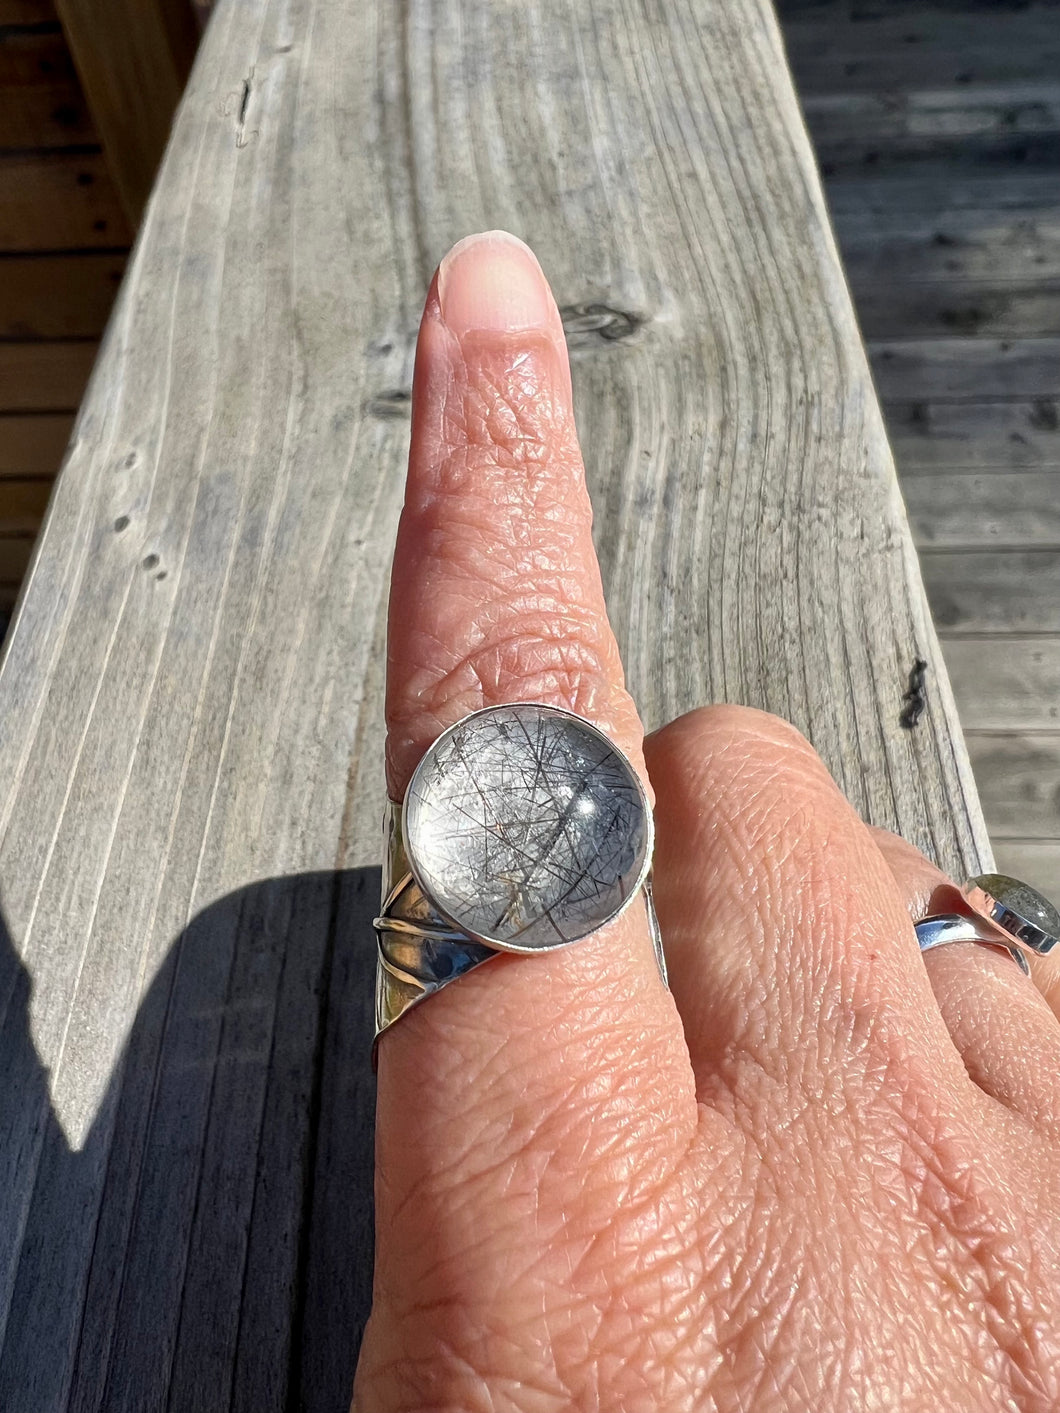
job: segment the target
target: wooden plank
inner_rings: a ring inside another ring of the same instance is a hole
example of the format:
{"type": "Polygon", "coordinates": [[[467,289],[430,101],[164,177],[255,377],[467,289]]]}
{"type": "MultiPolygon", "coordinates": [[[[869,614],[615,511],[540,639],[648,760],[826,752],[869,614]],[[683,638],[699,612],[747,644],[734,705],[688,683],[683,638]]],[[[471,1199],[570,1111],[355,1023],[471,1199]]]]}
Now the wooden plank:
{"type": "Polygon", "coordinates": [[[0,478],[53,477],[58,469],[70,437],[73,421],[72,414],[2,414],[0,418],[0,478]]]}
{"type": "Polygon", "coordinates": [[[1060,467],[1046,472],[995,471],[911,476],[903,481],[903,495],[915,537],[921,549],[934,546],[947,549],[966,548],[974,550],[1060,545],[1060,467]]]}
{"type": "Polygon", "coordinates": [[[0,0],[0,26],[24,26],[48,23],[56,19],[53,0],[0,0]]]}
{"type": "Polygon", "coordinates": [[[925,0],[868,0],[862,4],[822,4],[817,0],[801,5],[790,0],[780,0],[778,7],[783,19],[785,40],[789,55],[869,57],[883,49],[913,54],[925,51],[941,56],[947,50],[960,52],[977,46],[1015,48],[1025,45],[1046,48],[1056,41],[1057,12],[1055,4],[1029,3],[1002,6],[954,0],[945,5],[925,0]]]}
{"type": "Polygon", "coordinates": [[[882,13],[852,22],[832,3],[824,14],[786,17],[784,25],[785,45],[799,93],[903,91],[912,88],[959,89],[970,84],[1029,79],[1055,80],[1060,62],[1060,44],[1056,12],[1044,9],[997,13],[986,9],[929,13],[927,5],[917,15],[882,13]]]}
{"type": "Polygon", "coordinates": [[[80,154],[46,154],[0,155],[0,252],[126,247],[132,235],[103,158],[97,151],[80,154]]]}
{"type": "MultiPolygon", "coordinates": [[[[928,21],[938,24],[969,13],[976,18],[994,6],[994,0],[841,0],[838,9],[838,23],[855,25],[871,24],[882,19],[901,20],[903,29],[920,36],[924,33],[923,24],[928,21]]],[[[779,0],[778,8],[784,19],[837,14],[833,0],[779,0]]],[[[1060,0],[1003,0],[1006,12],[1021,16],[1026,13],[1047,15],[1060,6],[1060,0]]]]}
{"type": "Polygon", "coordinates": [[[1060,156],[1060,84],[1052,83],[1017,83],[929,89],[908,92],[807,94],[802,104],[823,174],[829,179],[868,172],[901,172],[915,165],[945,163],[953,169],[984,170],[998,166],[1055,167],[1060,156]]]}
{"type": "Polygon", "coordinates": [[[15,339],[44,338],[98,337],[102,334],[126,265],[124,253],[86,253],[77,255],[56,255],[0,258],[0,338],[15,339]]]}
{"type": "Polygon", "coordinates": [[[965,46],[941,35],[934,43],[896,44],[869,37],[857,50],[843,47],[847,36],[836,36],[832,50],[814,54],[802,50],[801,26],[785,27],[785,37],[797,89],[802,94],[901,92],[919,88],[957,88],[976,83],[992,84],[1030,79],[1042,81],[1054,80],[1060,66],[1060,47],[1055,20],[1050,34],[1037,44],[1014,28],[1011,14],[1001,17],[983,16],[985,32],[999,35],[993,42],[981,34],[965,46]]]}
{"type": "Polygon", "coordinates": [[[858,178],[871,173],[899,177],[911,172],[928,184],[937,170],[965,171],[973,175],[1019,168],[1052,173],[1060,163],[1060,134],[1050,131],[1009,134],[999,122],[997,128],[972,136],[959,134],[945,136],[913,134],[884,141],[869,133],[861,143],[844,144],[841,121],[830,125],[830,131],[820,131],[814,140],[822,175],[826,182],[858,178]]]}
{"type": "Polygon", "coordinates": [[[931,143],[943,145],[955,139],[1055,135],[1060,129],[1060,85],[1053,79],[1043,82],[1020,81],[1003,84],[970,84],[964,87],[934,87],[908,92],[803,94],[802,105],[811,136],[819,151],[859,148],[871,142],[894,151],[929,149],[931,143]]]}
{"type": "Polygon", "coordinates": [[[7,591],[18,588],[28,565],[35,538],[33,533],[25,534],[0,534],[0,585],[7,591]]]}
{"type": "Polygon", "coordinates": [[[966,738],[980,796],[993,843],[1005,838],[1027,839],[1042,838],[1060,843],[1060,730],[1049,733],[967,733],[966,738]]]}
{"type": "Polygon", "coordinates": [[[571,324],[574,379],[606,592],[632,687],[650,727],[702,700],[741,700],[779,711],[809,733],[855,806],[960,872],[989,861],[989,847],[927,610],[874,394],[770,7],[764,0],[682,0],[638,12],[635,46],[620,7],[551,0],[477,8],[471,28],[455,7],[350,6],[343,0],[228,0],[211,21],[0,666],[0,883],[10,944],[0,1128],[0,1276],[0,1404],[7,1413],[142,1413],[146,1409],[322,1410],[345,1406],[368,1292],[371,1183],[368,924],[378,880],[386,575],[402,496],[415,330],[432,269],[453,240],[473,229],[509,226],[537,248],[571,324]],[[901,694],[916,656],[930,661],[934,689],[917,730],[900,727],[901,694]],[[585,302],[609,307],[628,338],[574,325],[585,302]],[[475,176],[481,152],[492,152],[488,187],[475,176]]]}
{"type": "Polygon", "coordinates": [[[75,410],[80,402],[94,362],[98,344],[93,341],[71,342],[0,342],[0,413],[32,411],[58,412],[75,410]]]}
{"type": "Polygon", "coordinates": [[[865,336],[873,340],[960,334],[1028,337],[1053,335],[1060,326],[1060,207],[1053,205],[1005,209],[931,205],[927,209],[845,210],[836,213],[834,224],[865,336]]]}
{"type": "Polygon", "coordinates": [[[909,282],[955,283],[963,281],[1038,282],[1060,278],[1060,179],[1053,206],[1004,210],[938,206],[925,211],[841,212],[834,219],[834,227],[852,284],[889,278],[909,282]]]}
{"type": "Polygon", "coordinates": [[[1060,636],[1048,635],[1030,636],[952,637],[942,634],[942,645],[962,723],[967,731],[1046,730],[1060,728],[1060,636]]]}
{"type": "Polygon", "coordinates": [[[28,30],[6,30],[0,27],[0,149],[48,148],[98,142],[61,29],[56,22],[53,27],[28,30]]]}
{"type": "Polygon", "coordinates": [[[958,633],[1008,632],[1045,633],[1060,631],[1060,549],[1054,547],[1022,551],[920,549],[920,560],[925,585],[936,624],[948,637],[958,633]]]}
{"type": "Polygon", "coordinates": [[[956,337],[947,339],[910,339],[870,341],[869,354],[879,394],[884,401],[940,400],[944,398],[987,398],[1054,399],[1060,392],[1060,338],[981,339],[956,337]]]}
{"type": "Polygon", "coordinates": [[[1024,841],[1003,839],[998,841],[996,852],[997,864],[1000,869],[1016,877],[1022,878],[1053,899],[1060,894],[1060,842],[1024,841]]]}
{"type": "Polygon", "coordinates": [[[0,481],[0,538],[16,535],[36,535],[43,517],[51,489],[51,482],[47,480],[23,480],[5,479],[0,481]]]}
{"type": "Polygon", "coordinates": [[[1025,212],[1042,208],[1055,209],[1057,202],[1057,184],[1055,173],[1001,167],[987,175],[971,172],[942,163],[920,167],[915,175],[898,174],[850,176],[829,181],[827,188],[828,205],[834,219],[876,215],[886,218],[895,213],[908,211],[917,213],[956,212],[964,209],[1025,212]]]}
{"type": "Polygon", "coordinates": [[[198,28],[187,0],[55,0],[95,126],[99,132],[125,213],[133,226],[138,222],[168,138],[170,124],[185,85],[198,44],[198,28]]]}
{"type": "Polygon", "coordinates": [[[955,334],[984,336],[1002,339],[1050,336],[1060,327],[1060,283],[991,281],[940,281],[935,284],[907,281],[898,273],[890,282],[884,278],[869,283],[851,278],[861,328],[867,340],[878,341],[902,338],[947,337],[955,334]]]}
{"type": "Polygon", "coordinates": [[[1060,465],[1060,399],[1048,397],[1029,400],[1022,399],[947,402],[923,400],[884,403],[888,434],[905,485],[912,475],[950,468],[989,469],[1026,469],[1060,465]]]}
{"type": "MultiPolygon", "coordinates": [[[[992,118],[984,115],[979,133],[938,131],[942,123],[932,123],[925,134],[915,130],[887,137],[873,130],[869,122],[859,126],[859,142],[846,141],[843,117],[816,120],[813,135],[822,175],[828,181],[859,178],[871,173],[902,176],[911,172],[927,183],[940,169],[977,174],[1015,168],[1052,172],[1060,162],[1060,133],[1047,126],[1036,130],[1026,118],[1024,131],[1010,131],[1005,122],[1005,111],[1000,109],[992,118]]],[[[962,126],[973,126],[970,117],[962,126]]]]}

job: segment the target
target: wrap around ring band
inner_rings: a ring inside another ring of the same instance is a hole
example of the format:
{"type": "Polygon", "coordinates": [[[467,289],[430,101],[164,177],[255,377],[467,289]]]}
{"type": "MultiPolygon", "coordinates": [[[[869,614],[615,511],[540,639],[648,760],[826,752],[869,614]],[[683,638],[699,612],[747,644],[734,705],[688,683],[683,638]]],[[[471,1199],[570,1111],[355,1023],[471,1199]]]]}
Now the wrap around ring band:
{"type": "Polygon", "coordinates": [[[1007,952],[1029,977],[1030,970],[1026,949],[1046,955],[1060,940],[1060,915],[1050,902],[1029,885],[1006,875],[990,874],[970,878],[961,890],[974,915],[952,913],[925,917],[914,923],[921,952],[952,943],[969,942],[1007,952]]]}
{"type": "Polygon", "coordinates": [[[947,944],[969,942],[1008,953],[1026,975],[1030,975],[1029,963],[1023,951],[1018,945],[987,934],[980,924],[965,915],[957,914],[947,914],[927,917],[914,925],[921,953],[947,944]]]}

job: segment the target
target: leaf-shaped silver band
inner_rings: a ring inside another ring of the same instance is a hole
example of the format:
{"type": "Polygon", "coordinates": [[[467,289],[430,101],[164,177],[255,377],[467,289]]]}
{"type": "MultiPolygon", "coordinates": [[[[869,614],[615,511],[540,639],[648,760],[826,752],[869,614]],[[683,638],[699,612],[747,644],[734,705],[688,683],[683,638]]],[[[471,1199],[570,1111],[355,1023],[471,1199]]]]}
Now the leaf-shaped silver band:
{"type": "MultiPolygon", "coordinates": [[[[402,836],[402,805],[388,800],[385,817],[385,847],[380,915],[374,920],[378,946],[375,1003],[376,1032],[373,1047],[373,1066],[376,1060],[379,1036],[405,1013],[466,972],[504,953],[461,934],[434,906],[418,884],[410,868],[402,836]]],[[[643,887],[654,953],[661,978],[667,985],[667,973],[649,877],[643,887]]]]}

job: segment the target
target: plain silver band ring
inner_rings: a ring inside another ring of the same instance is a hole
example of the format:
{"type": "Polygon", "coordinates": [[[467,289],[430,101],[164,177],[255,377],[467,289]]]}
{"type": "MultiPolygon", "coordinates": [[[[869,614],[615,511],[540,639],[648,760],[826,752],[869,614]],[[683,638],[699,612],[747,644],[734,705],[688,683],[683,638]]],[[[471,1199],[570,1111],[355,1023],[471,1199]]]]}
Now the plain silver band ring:
{"type": "Polygon", "coordinates": [[[975,920],[961,914],[941,914],[922,919],[914,924],[920,951],[925,952],[940,946],[958,943],[972,943],[1007,952],[1016,962],[1025,975],[1030,976],[1029,962],[1022,949],[1016,943],[1010,943],[995,935],[991,936],[975,920]]]}

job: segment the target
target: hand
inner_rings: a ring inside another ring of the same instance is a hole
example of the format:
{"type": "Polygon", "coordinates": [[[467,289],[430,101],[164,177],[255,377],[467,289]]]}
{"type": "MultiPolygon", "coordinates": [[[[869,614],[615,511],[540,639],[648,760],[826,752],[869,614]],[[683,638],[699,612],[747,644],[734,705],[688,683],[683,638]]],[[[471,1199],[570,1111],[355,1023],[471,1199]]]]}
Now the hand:
{"type": "Polygon", "coordinates": [[[394,568],[387,665],[388,789],[399,800],[417,760],[442,729],[481,706],[528,699],[566,706],[601,724],[649,779],[657,806],[655,889],[673,992],[662,987],[639,906],[575,947],[539,956],[496,958],[412,1011],[381,1039],[378,1077],[375,1289],[354,1391],[357,1413],[678,1413],[741,1410],[1054,1410],[1060,1405],[1060,1024],[1040,990],[1001,952],[960,944],[920,956],[910,919],[953,888],[916,850],[861,823],[803,737],[776,717],[727,705],[692,712],[644,741],[604,609],[560,316],[535,259],[515,238],[497,233],[460,242],[442,262],[428,293],[417,349],[410,470],[394,568]]]}

